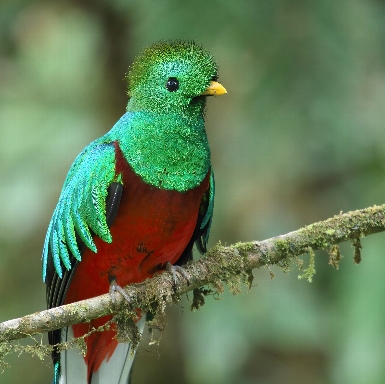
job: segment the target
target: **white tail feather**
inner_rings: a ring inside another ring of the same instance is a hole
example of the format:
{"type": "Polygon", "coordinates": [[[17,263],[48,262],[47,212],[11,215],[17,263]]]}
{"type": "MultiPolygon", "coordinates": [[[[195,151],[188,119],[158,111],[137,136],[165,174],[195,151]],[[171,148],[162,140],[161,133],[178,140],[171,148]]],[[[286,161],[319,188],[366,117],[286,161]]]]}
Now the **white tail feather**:
{"type": "MultiPolygon", "coordinates": [[[[87,366],[82,355],[81,355],[77,349],[69,349],[61,352],[60,359],[61,372],[59,384],[87,384],[87,366]]],[[[68,327],[61,330],[61,341],[63,342],[71,340],[74,338],[72,327],[68,327]]]]}
{"type": "MultiPolygon", "coordinates": [[[[131,351],[131,344],[119,343],[110,359],[103,362],[98,370],[92,374],[91,384],[127,384],[135,355],[136,350],[132,356],[131,351]]],[[[61,374],[59,384],[87,384],[87,366],[82,355],[75,349],[70,349],[62,352],[60,361],[61,369],[61,374]]],[[[72,327],[62,329],[61,340],[63,342],[74,338],[72,327]]],[[[142,334],[145,323],[145,316],[144,314],[137,324],[140,333],[142,334]]]]}

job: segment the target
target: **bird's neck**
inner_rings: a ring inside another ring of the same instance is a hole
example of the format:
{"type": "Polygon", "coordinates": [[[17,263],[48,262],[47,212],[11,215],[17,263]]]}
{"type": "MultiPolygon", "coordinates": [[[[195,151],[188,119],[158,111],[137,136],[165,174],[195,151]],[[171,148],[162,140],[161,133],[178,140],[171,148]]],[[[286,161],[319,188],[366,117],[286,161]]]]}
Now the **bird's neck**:
{"type": "Polygon", "coordinates": [[[204,115],[206,103],[206,96],[198,96],[191,99],[185,98],[179,99],[179,103],[171,104],[164,100],[158,97],[156,102],[148,98],[141,98],[138,96],[130,97],[127,107],[127,112],[141,112],[145,111],[159,115],[165,114],[167,115],[172,114],[177,115],[186,120],[196,121],[204,115]]]}
{"type": "Polygon", "coordinates": [[[202,182],[210,168],[210,150],[205,130],[203,115],[201,114],[195,119],[190,116],[172,113],[164,114],[155,113],[147,112],[127,112],[116,124],[108,135],[110,140],[117,140],[126,159],[136,174],[140,175],[145,182],[159,188],[183,192],[196,187],[202,182]]]}

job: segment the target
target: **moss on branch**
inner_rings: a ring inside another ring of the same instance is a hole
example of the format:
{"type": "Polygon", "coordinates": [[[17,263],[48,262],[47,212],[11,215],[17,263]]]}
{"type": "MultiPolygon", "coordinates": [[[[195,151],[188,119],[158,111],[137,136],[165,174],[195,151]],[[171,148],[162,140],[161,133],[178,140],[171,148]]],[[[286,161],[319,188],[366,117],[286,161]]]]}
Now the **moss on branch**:
{"type": "MultiPolygon", "coordinates": [[[[141,283],[126,287],[127,293],[132,299],[130,303],[125,302],[121,295],[117,295],[113,304],[109,294],[70,304],[0,323],[0,368],[6,367],[3,357],[12,352],[28,351],[42,358],[51,352],[51,346],[45,346],[33,339],[32,335],[39,334],[81,322],[88,322],[93,319],[109,314],[116,314],[115,321],[118,331],[118,337],[125,341],[130,340],[136,345],[140,339],[135,329],[134,320],[137,316],[137,309],[149,314],[151,328],[162,329],[165,323],[164,317],[167,304],[179,301],[182,294],[194,291],[191,309],[198,309],[203,305],[208,294],[218,295],[224,292],[224,282],[233,294],[241,293],[241,284],[246,284],[250,289],[253,279],[252,270],[262,266],[276,264],[286,272],[294,259],[300,268],[302,264],[298,257],[306,253],[310,254],[309,265],[300,276],[310,281],[315,273],[314,258],[314,250],[327,249],[329,256],[329,264],[338,269],[341,255],[337,244],[348,240],[352,241],[354,249],[354,262],[359,263],[361,259],[361,238],[385,230],[385,205],[381,205],[337,215],[330,219],[312,224],[293,232],[261,241],[256,241],[225,246],[219,243],[207,252],[206,256],[185,266],[185,270],[190,278],[188,282],[182,274],[177,274],[176,283],[172,274],[168,272],[161,273],[141,283]],[[24,337],[31,337],[35,345],[24,347],[10,342],[24,337]]],[[[82,350],[83,343],[80,341],[73,342],[82,350]]]]}

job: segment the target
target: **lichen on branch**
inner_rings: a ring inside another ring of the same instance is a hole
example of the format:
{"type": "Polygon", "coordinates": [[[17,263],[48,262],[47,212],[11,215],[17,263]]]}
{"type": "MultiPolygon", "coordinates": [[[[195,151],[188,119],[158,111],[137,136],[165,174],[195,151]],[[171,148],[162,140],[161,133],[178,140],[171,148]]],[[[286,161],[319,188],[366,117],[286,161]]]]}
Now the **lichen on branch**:
{"type": "MultiPolygon", "coordinates": [[[[154,328],[161,329],[164,324],[164,316],[166,305],[180,300],[181,295],[194,290],[192,309],[196,309],[204,305],[204,297],[209,294],[219,295],[223,292],[224,282],[233,294],[240,293],[243,282],[251,288],[253,276],[251,270],[264,266],[277,265],[287,271],[292,260],[298,262],[298,256],[310,252],[310,262],[302,276],[310,281],[315,273],[314,262],[314,250],[327,249],[329,256],[329,263],[337,269],[341,258],[337,244],[348,240],[352,241],[354,248],[354,260],[357,264],[361,259],[361,238],[385,230],[385,205],[381,205],[337,215],[330,219],[312,224],[292,232],[261,241],[256,241],[225,246],[220,243],[208,251],[205,257],[188,264],[184,267],[190,281],[177,272],[175,281],[172,272],[163,272],[141,283],[126,286],[128,296],[133,298],[128,305],[120,294],[116,296],[113,303],[109,294],[107,294],[0,323],[0,365],[5,366],[2,357],[15,350],[20,351],[21,346],[16,347],[9,343],[17,339],[28,337],[83,322],[88,322],[93,319],[109,314],[117,315],[116,322],[123,339],[137,336],[132,325],[138,310],[149,313],[150,325],[154,328]]],[[[48,345],[45,349],[35,342],[36,355],[42,356],[50,352],[48,345]]]]}

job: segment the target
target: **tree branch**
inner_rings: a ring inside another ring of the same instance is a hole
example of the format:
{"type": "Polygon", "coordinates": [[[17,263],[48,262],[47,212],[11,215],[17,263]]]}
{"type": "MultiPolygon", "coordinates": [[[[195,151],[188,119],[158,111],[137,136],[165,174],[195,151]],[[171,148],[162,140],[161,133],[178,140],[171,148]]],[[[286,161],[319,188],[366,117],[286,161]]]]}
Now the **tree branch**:
{"type": "MultiPolygon", "coordinates": [[[[222,282],[226,282],[233,293],[238,293],[242,282],[251,284],[252,278],[252,269],[266,265],[277,264],[287,268],[292,260],[305,253],[310,253],[318,249],[328,249],[331,258],[330,263],[338,267],[339,251],[334,245],[351,239],[355,248],[354,260],[357,264],[361,258],[361,250],[360,238],[385,230],[385,204],[338,215],[325,221],[315,223],[298,230],[262,241],[255,241],[247,243],[239,243],[226,247],[219,244],[209,250],[206,256],[197,261],[188,263],[185,267],[185,271],[190,277],[189,282],[178,272],[174,277],[172,273],[167,272],[159,274],[141,283],[127,286],[126,290],[131,299],[129,308],[139,308],[143,311],[163,314],[166,304],[179,299],[181,294],[194,290],[193,308],[199,307],[204,301],[202,292],[195,289],[210,285],[219,293],[223,292],[222,282]]],[[[86,322],[105,315],[118,313],[126,304],[121,294],[116,294],[115,304],[108,293],[97,297],[40,312],[20,318],[7,321],[0,324],[0,343],[50,331],[81,322],[86,322]]]]}

